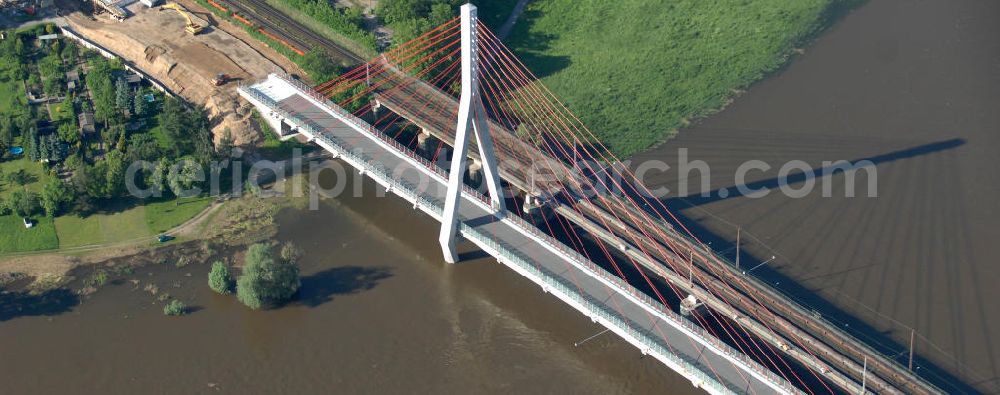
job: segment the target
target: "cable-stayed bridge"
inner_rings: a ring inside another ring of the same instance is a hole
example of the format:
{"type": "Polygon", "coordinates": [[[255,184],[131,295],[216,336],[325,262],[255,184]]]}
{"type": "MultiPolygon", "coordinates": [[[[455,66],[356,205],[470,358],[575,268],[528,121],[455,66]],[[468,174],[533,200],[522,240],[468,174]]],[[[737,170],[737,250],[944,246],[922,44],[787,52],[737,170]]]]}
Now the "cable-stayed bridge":
{"type": "Polygon", "coordinates": [[[721,258],[684,228],[591,133],[490,31],[476,22],[474,7],[466,5],[459,17],[329,82],[312,87],[281,74],[271,74],[265,81],[239,87],[240,94],[255,105],[281,135],[300,133],[441,223],[440,241],[445,260],[455,262],[455,237],[462,236],[533,282],[710,393],[939,393],[936,387],[762,284],[721,258]]]}

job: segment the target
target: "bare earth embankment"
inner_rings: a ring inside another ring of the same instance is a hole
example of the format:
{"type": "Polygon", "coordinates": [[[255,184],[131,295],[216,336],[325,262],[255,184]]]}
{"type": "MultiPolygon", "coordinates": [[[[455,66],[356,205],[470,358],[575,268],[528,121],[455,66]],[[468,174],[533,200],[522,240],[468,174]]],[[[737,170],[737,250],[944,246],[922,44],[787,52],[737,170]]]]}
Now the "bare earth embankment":
{"type": "Polygon", "coordinates": [[[192,2],[180,2],[192,12],[195,22],[207,27],[203,33],[193,37],[184,30],[184,19],[176,11],[168,10],[148,9],[136,3],[129,8],[135,15],[120,23],[100,16],[96,20],[79,13],[70,14],[66,19],[70,27],[89,39],[116,53],[155,78],[188,101],[206,107],[212,120],[214,135],[217,143],[226,128],[230,129],[237,144],[251,144],[260,140],[261,134],[250,117],[252,106],[240,100],[235,91],[237,81],[249,81],[259,79],[276,70],[297,71],[288,61],[272,50],[251,39],[243,31],[231,27],[220,30],[216,21],[192,2]],[[219,73],[228,74],[232,80],[228,84],[217,87],[212,84],[212,79],[219,73]]]}

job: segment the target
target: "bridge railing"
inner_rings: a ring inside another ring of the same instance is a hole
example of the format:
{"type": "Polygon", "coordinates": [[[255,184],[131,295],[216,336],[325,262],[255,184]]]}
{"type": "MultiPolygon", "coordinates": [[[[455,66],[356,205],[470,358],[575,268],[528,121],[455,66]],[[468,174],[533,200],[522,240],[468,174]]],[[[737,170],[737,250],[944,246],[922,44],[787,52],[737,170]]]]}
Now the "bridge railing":
{"type": "Polygon", "coordinates": [[[662,314],[668,319],[681,325],[690,332],[709,343],[718,350],[757,372],[776,384],[793,392],[798,391],[781,377],[709,333],[702,327],[683,317],[646,294],[619,277],[598,266],[578,252],[532,225],[518,216],[507,216],[511,221],[524,231],[533,235],[547,244],[573,259],[581,266],[588,268],[590,272],[603,278],[624,292],[632,296],[651,309],[662,314]]]}
{"type": "MultiPolygon", "coordinates": [[[[796,297],[753,276],[746,276],[744,280],[753,284],[755,289],[768,290],[780,296],[787,306],[801,316],[810,316],[815,317],[830,330],[837,331],[852,343],[860,346],[868,355],[879,355],[898,369],[907,370],[906,366],[891,355],[873,348],[869,341],[861,338],[847,329],[830,321],[827,317],[817,314],[813,308],[803,303],[796,297]]],[[[710,256],[722,263],[732,274],[737,276],[741,275],[736,268],[732,260],[707,248],[701,243],[689,235],[678,231],[667,223],[667,231],[675,237],[683,238],[691,245],[707,256],[710,256]]],[[[304,93],[325,103],[325,98],[316,92],[309,86],[282,73],[276,73],[279,77],[292,84],[304,93]]],[[[430,169],[445,177],[447,173],[438,166],[427,161],[418,155],[408,154],[412,158],[419,160],[430,169]]],[[[344,116],[348,117],[358,125],[364,125],[370,129],[374,129],[365,122],[335,106],[328,106],[344,116]]],[[[488,198],[466,186],[466,191],[472,193],[483,202],[488,202],[488,198]]],[[[382,134],[376,130],[371,130],[371,134],[377,136],[382,134]]],[[[827,358],[843,357],[826,353],[827,358]]]]}
{"type": "MultiPolygon", "coordinates": [[[[698,326],[631,285],[621,278],[596,265],[589,259],[515,214],[504,217],[522,231],[533,236],[547,245],[573,260],[579,266],[612,284],[622,292],[631,296],[650,309],[659,313],[669,320],[685,328],[688,332],[710,344],[717,350],[758,373],[777,386],[791,392],[800,392],[785,380],[698,326]]],[[[669,345],[664,343],[634,322],[623,318],[599,301],[592,300],[564,280],[541,267],[530,263],[530,259],[474,228],[462,223],[460,228],[463,234],[490,246],[506,260],[533,274],[564,294],[572,297],[578,302],[628,333],[657,353],[670,359],[707,384],[721,386],[719,382],[704,371],[708,367],[688,360],[668,350],[669,345]]],[[[323,132],[311,122],[281,108],[276,101],[251,87],[240,88],[281,116],[296,123],[300,129],[329,145],[337,148],[339,154],[363,165],[366,172],[388,184],[395,192],[440,215],[443,210],[441,202],[429,200],[419,193],[417,186],[399,179],[388,169],[371,156],[350,150],[350,145],[333,136],[323,132]]],[[[331,109],[404,155],[414,160],[447,179],[444,170],[371,126],[358,118],[344,112],[316,94],[312,96],[331,109]]],[[[489,200],[483,193],[463,185],[464,192],[487,204],[489,200]]],[[[312,91],[303,84],[292,82],[297,88],[307,94],[312,91]]]]}

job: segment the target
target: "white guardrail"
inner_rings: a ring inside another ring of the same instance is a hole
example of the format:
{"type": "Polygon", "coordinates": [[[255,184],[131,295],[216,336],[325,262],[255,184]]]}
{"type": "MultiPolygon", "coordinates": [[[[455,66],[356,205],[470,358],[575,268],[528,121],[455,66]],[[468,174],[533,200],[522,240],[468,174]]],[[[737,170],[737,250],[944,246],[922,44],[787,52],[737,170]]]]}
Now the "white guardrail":
{"type": "MultiPolygon", "coordinates": [[[[692,381],[699,380],[712,393],[730,393],[735,391],[703,371],[706,366],[676,355],[663,340],[647,331],[636,329],[639,324],[621,317],[604,304],[578,291],[574,285],[538,266],[531,264],[530,259],[462,222],[460,230],[464,236],[482,246],[488,246],[499,254],[498,259],[505,264],[517,266],[523,272],[530,273],[543,282],[542,286],[567,296],[606,322],[616,327],[647,347],[642,351],[661,355],[682,368],[692,381]]],[[[523,231],[574,260],[575,265],[617,287],[621,293],[631,297],[680,327],[691,336],[696,337],[729,359],[738,362],[788,393],[802,393],[787,381],[709,333],[705,330],[594,263],[579,253],[515,215],[509,215],[504,218],[523,231]]],[[[419,194],[415,186],[393,177],[392,172],[365,154],[350,151],[347,144],[319,130],[309,122],[279,107],[277,102],[250,86],[240,86],[240,90],[266,106],[279,115],[292,121],[309,134],[338,150],[337,154],[354,163],[363,164],[365,173],[384,182],[393,192],[440,217],[443,203],[429,200],[419,194]]],[[[362,120],[336,106],[327,104],[326,109],[336,113],[396,150],[398,154],[406,156],[446,179],[445,170],[417,154],[394,139],[382,133],[362,120]]],[[[299,81],[280,74],[276,75],[297,89],[299,94],[309,96],[321,103],[328,103],[327,99],[299,81]]],[[[465,185],[464,192],[488,205],[488,197],[465,185]]]]}

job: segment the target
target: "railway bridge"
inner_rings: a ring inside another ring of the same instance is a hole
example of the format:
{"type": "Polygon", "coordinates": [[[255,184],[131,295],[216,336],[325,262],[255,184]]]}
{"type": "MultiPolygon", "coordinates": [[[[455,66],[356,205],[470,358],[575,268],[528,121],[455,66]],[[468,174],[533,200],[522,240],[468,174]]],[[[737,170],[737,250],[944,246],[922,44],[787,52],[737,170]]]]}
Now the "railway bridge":
{"type": "Polygon", "coordinates": [[[595,138],[488,29],[477,24],[475,6],[465,5],[459,17],[348,72],[332,81],[312,87],[278,72],[259,82],[238,87],[240,95],[255,105],[280,135],[301,134],[442,224],[439,240],[446,261],[456,262],[455,241],[461,236],[542,288],[710,393],[801,393],[807,392],[941,393],[937,387],[740,270],[687,231],[595,138]]]}

